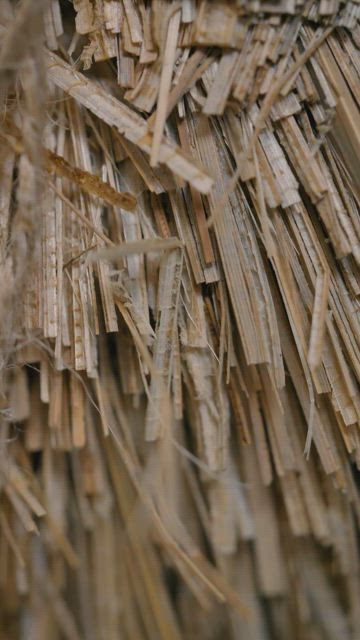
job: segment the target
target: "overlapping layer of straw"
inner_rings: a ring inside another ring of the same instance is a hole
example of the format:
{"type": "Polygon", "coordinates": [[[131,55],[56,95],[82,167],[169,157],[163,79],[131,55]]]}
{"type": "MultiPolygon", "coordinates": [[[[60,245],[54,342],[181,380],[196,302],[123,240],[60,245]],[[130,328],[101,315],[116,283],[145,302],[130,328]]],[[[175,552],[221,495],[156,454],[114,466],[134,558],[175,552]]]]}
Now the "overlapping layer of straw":
{"type": "Polygon", "coordinates": [[[5,640],[220,640],[355,640],[360,637],[359,493],[360,441],[360,182],[358,173],[360,154],[360,2],[333,0],[226,1],[106,0],[0,0],[0,478],[0,638],[5,640]]]}

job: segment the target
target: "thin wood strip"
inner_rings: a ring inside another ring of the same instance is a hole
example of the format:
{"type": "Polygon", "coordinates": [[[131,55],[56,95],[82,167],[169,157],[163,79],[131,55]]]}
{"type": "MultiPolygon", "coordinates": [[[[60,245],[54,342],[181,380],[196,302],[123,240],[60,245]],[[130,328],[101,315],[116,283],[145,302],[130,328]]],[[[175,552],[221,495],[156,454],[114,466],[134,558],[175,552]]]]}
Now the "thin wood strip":
{"type": "MultiPolygon", "coordinates": [[[[51,52],[46,52],[45,57],[49,79],[63,90],[69,94],[110,126],[114,126],[128,139],[149,154],[153,137],[149,132],[145,121],[128,107],[104,91],[100,86],[89,80],[83,75],[75,71],[65,62],[55,54],[51,52]]],[[[164,140],[161,144],[159,150],[159,161],[165,163],[173,172],[191,183],[201,192],[207,193],[212,185],[212,179],[202,170],[198,168],[184,156],[176,145],[164,140]]]]}

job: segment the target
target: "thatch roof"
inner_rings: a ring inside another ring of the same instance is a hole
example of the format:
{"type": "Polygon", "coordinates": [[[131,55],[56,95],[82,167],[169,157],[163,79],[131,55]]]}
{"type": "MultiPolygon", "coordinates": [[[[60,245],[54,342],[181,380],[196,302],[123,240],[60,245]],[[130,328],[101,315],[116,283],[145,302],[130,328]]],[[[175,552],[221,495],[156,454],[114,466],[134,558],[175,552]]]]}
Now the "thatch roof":
{"type": "Polygon", "coordinates": [[[360,2],[333,0],[224,1],[107,0],[0,0],[0,427],[1,431],[0,560],[0,638],[27,640],[186,640],[321,640],[355,640],[360,637],[359,593],[360,341],[360,116],[360,2]]]}

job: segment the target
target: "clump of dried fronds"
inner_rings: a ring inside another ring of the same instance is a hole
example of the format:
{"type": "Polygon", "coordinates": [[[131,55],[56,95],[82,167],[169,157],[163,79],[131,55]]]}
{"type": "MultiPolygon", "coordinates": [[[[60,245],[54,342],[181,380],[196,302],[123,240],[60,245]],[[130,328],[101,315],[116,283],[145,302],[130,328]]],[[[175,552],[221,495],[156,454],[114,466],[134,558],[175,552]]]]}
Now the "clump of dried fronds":
{"type": "Polygon", "coordinates": [[[78,640],[228,638],[241,639],[355,640],[360,635],[359,492],[356,475],[360,466],[360,292],[359,89],[360,3],[337,0],[224,1],[66,0],[0,0],[0,275],[0,413],[1,447],[0,544],[1,638],[78,640]]]}

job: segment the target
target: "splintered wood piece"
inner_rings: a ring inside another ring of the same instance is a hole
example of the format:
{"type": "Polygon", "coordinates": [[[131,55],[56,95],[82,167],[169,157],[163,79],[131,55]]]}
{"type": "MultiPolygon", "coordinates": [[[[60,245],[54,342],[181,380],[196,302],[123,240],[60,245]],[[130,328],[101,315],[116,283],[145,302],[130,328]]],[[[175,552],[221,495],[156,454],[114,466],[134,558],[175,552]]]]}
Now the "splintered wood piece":
{"type": "MultiPolygon", "coordinates": [[[[192,186],[190,186],[192,202],[193,200],[194,211],[198,227],[204,255],[205,264],[213,263],[215,259],[208,229],[206,225],[206,218],[201,196],[192,186]]],[[[180,119],[178,127],[181,144],[187,153],[191,153],[187,128],[184,121],[180,119]]]]}
{"type": "Polygon", "coordinates": [[[178,10],[169,19],[168,27],[165,45],[163,53],[162,67],[156,111],[154,122],[153,137],[150,155],[150,166],[156,166],[158,161],[160,150],[161,141],[163,134],[167,111],[167,104],[176,52],[176,46],[180,21],[180,11],[178,10]]]}
{"type": "MultiPolygon", "coordinates": [[[[152,138],[145,121],[128,107],[103,90],[99,85],[89,80],[83,75],[75,71],[65,62],[55,54],[49,51],[45,53],[48,76],[50,80],[109,125],[116,127],[121,134],[146,152],[150,153],[152,138]]],[[[200,191],[206,193],[210,190],[213,181],[205,172],[198,168],[182,154],[178,147],[164,139],[160,145],[158,156],[159,161],[167,165],[173,172],[191,183],[200,191]]]]}
{"type": "MultiPolygon", "coordinates": [[[[167,253],[162,260],[160,267],[158,291],[158,317],[154,350],[154,371],[151,378],[149,405],[146,418],[145,435],[146,439],[150,441],[155,440],[164,433],[164,427],[169,419],[166,408],[172,370],[172,361],[174,346],[174,330],[176,326],[179,303],[179,294],[183,261],[183,252],[175,248],[167,253]]],[[[165,239],[158,242],[167,243],[171,239],[165,239]]]]}
{"type": "MultiPolygon", "coordinates": [[[[86,171],[78,167],[74,167],[61,156],[50,149],[46,148],[43,150],[45,167],[49,173],[54,173],[61,177],[70,180],[79,186],[86,193],[100,197],[108,203],[114,206],[120,206],[125,209],[130,211],[134,209],[136,205],[136,200],[134,196],[128,193],[120,193],[113,188],[90,171],[86,171]]],[[[26,151],[21,140],[17,139],[16,141],[7,135],[7,139],[13,146],[16,151],[26,151]]],[[[19,139],[21,132],[11,122],[10,127],[11,134],[14,132],[19,139]]]]}

